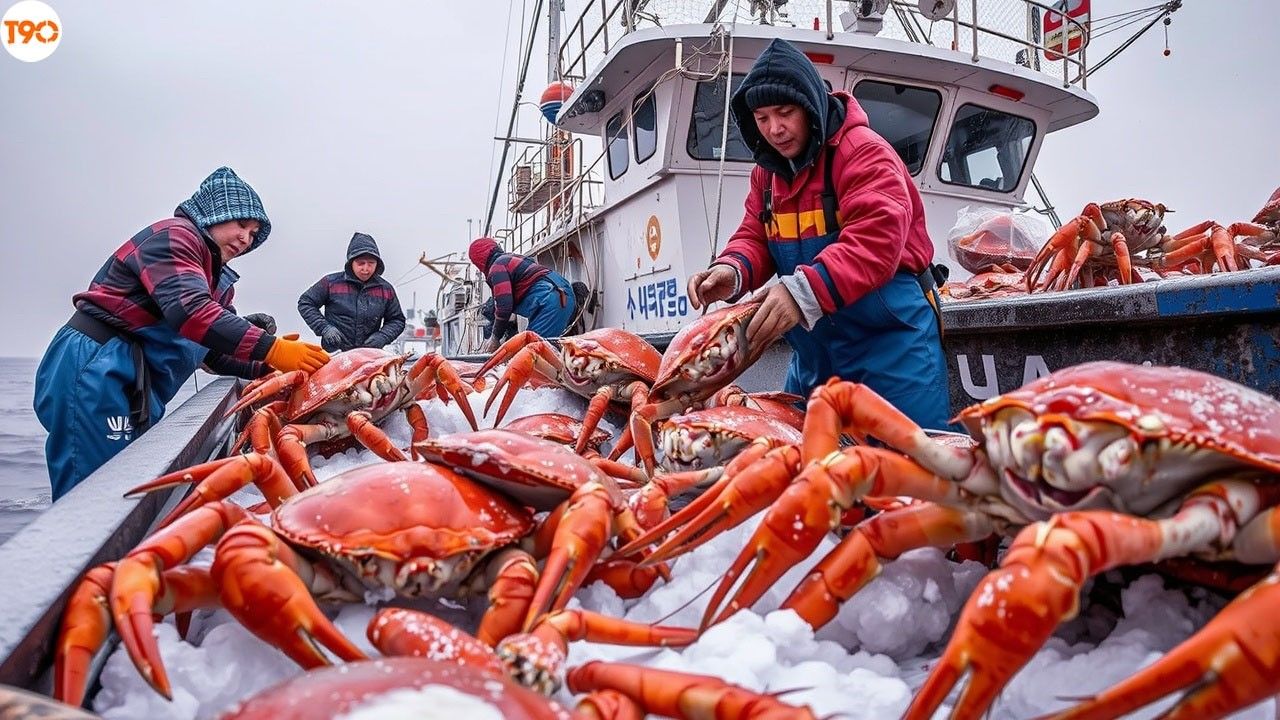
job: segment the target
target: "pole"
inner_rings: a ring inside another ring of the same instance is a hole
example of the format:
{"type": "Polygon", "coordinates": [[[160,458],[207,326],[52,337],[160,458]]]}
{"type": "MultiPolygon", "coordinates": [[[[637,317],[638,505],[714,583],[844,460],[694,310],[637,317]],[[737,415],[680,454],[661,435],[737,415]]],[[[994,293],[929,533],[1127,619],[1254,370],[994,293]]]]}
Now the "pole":
{"type": "MultiPolygon", "coordinates": [[[[528,70],[534,42],[532,35],[525,49],[525,53],[515,86],[515,93],[508,125],[505,135],[509,137],[513,134],[518,112],[523,87],[528,70]]],[[[511,143],[505,141],[499,164],[484,226],[484,234],[489,235],[491,230],[493,217],[511,143]]],[[[533,13],[535,18],[541,14],[542,6],[542,0],[538,0],[533,13]]]]}

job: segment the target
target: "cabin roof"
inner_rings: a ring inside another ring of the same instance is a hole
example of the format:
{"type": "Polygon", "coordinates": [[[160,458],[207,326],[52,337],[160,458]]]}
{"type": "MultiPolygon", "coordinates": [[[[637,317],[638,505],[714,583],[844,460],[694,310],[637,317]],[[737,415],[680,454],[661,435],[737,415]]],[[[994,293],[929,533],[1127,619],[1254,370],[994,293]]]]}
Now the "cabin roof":
{"type": "MultiPolygon", "coordinates": [[[[823,31],[743,24],[734,29],[733,51],[736,60],[755,58],[772,39],[780,37],[795,43],[804,51],[832,54],[834,66],[858,72],[932,84],[951,85],[987,92],[992,85],[1000,85],[1025,93],[1021,102],[1050,112],[1049,133],[1095,118],[1099,111],[1095,97],[1076,86],[1064,86],[1063,80],[1032,69],[983,56],[974,61],[970,53],[863,33],[841,32],[828,42],[823,31]]],[[[562,109],[556,122],[560,127],[576,133],[600,133],[605,119],[603,112],[615,94],[624,91],[647,66],[672,51],[677,39],[686,40],[686,53],[690,48],[689,41],[705,43],[715,26],[711,24],[688,24],[639,29],[620,38],[601,63],[592,69],[562,109]],[[604,93],[604,103],[591,93],[598,90],[604,93]]]]}

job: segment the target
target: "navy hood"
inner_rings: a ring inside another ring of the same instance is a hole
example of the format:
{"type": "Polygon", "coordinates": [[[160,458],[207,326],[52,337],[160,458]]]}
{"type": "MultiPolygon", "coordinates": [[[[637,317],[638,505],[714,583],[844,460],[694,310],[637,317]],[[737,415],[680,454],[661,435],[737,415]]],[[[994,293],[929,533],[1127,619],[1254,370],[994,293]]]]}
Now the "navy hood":
{"type": "Polygon", "coordinates": [[[813,163],[826,140],[839,130],[845,119],[844,103],[832,97],[814,65],[793,43],[775,38],[759,56],[731,100],[731,108],[744,142],[754,155],[755,162],[762,167],[791,181],[797,171],[813,163]],[[807,149],[792,162],[773,149],[758,130],[753,114],[754,110],[761,107],[793,103],[805,110],[809,120],[810,137],[807,149]]]}
{"type": "Polygon", "coordinates": [[[350,240],[347,250],[345,271],[354,276],[351,266],[354,259],[363,255],[369,255],[377,258],[377,267],[373,277],[380,277],[386,269],[375,241],[369,234],[355,232],[350,240]]]}

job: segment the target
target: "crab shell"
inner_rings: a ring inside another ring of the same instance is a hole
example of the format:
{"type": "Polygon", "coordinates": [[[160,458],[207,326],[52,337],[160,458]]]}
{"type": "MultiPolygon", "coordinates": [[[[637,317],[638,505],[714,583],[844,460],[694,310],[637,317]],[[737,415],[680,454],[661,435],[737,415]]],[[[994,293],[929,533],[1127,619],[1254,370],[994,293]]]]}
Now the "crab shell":
{"type": "Polygon", "coordinates": [[[1266,204],[1263,207],[1255,216],[1251,222],[1272,228],[1280,226],[1280,188],[1278,188],[1270,197],[1266,204]]]}
{"type": "Polygon", "coordinates": [[[355,713],[361,718],[388,717],[449,718],[453,720],[567,720],[572,716],[562,706],[508,680],[469,666],[412,657],[398,657],[348,663],[316,669],[269,688],[230,710],[221,720],[329,720],[355,713]],[[387,705],[395,700],[404,703],[393,710],[387,705]]]}
{"type": "Polygon", "coordinates": [[[750,347],[746,339],[746,328],[760,306],[760,302],[748,302],[728,306],[706,314],[683,328],[672,339],[662,359],[649,395],[651,402],[680,397],[686,400],[688,405],[704,400],[731,382],[756,361],[767,347],[750,347]]]}
{"type": "MultiPolygon", "coordinates": [[[[400,369],[409,356],[398,355],[374,348],[358,348],[333,355],[330,362],[308,377],[307,382],[290,396],[287,414],[290,419],[297,419],[317,410],[359,386],[379,375],[387,375],[393,383],[397,381],[400,369]]],[[[349,403],[352,409],[364,404],[359,398],[351,397],[349,403]]],[[[386,394],[388,403],[395,394],[386,394]]]]}
{"type": "MultiPolygon", "coordinates": [[[[561,444],[571,446],[576,443],[583,430],[582,422],[564,414],[556,413],[542,413],[525,417],[509,422],[504,429],[522,433],[561,444]]],[[[598,428],[593,431],[588,444],[589,448],[596,451],[610,438],[610,433],[598,428]]]]}
{"type": "Polygon", "coordinates": [[[599,472],[586,460],[561,444],[506,429],[491,429],[472,432],[455,433],[445,437],[427,439],[415,444],[417,451],[429,461],[452,467],[458,472],[510,496],[521,504],[540,511],[553,509],[584,484],[595,482],[607,489],[614,505],[622,506],[622,495],[613,479],[599,472]]]}
{"type": "Polygon", "coordinates": [[[1251,389],[1210,374],[1185,368],[1140,366],[1108,361],[1099,361],[1066,368],[1032,382],[1022,388],[968,408],[958,416],[969,432],[983,443],[993,464],[1013,483],[1010,443],[1022,430],[1018,427],[1001,431],[999,417],[1006,413],[1029,414],[1040,428],[1063,427],[1079,446],[1069,451],[1092,452],[1089,463],[1102,463],[1101,454],[1111,449],[1086,448],[1089,427],[1116,427],[1124,432],[1113,443],[1125,453],[1121,459],[1147,468],[1134,486],[1114,488],[1127,493],[1131,513],[1145,513],[1191,489],[1185,483],[1203,484],[1206,474],[1222,473],[1232,468],[1254,468],[1271,474],[1280,473],[1280,401],[1251,389]]]}
{"type": "Polygon", "coordinates": [[[636,334],[617,328],[602,328],[579,335],[560,338],[561,354],[568,378],[577,390],[579,385],[589,396],[596,388],[616,382],[629,382],[638,378],[648,384],[652,383],[658,371],[661,355],[652,345],[636,334]]]}
{"type": "Polygon", "coordinates": [[[1171,211],[1163,205],[1139,199],[1128,199],[1104,203],[1099,206],[1108,228],[1103,228],[1104,238],[1109,236],[1111,232],[1119,232],[1124,235],[1130,253],[1135,253],[1149,248],[1155,245],[1162,239],[1165,229],[1162,224],[1165,213],[1171,211]]]}
{"type": "Polygon", "coordinates": [[[663,451],[663,466],[670,470],[696,470],[724,464],[757,438],[769,438],[785,443],[799,445],[802,441],[802,434],[789,424],[763,411],[741,406],[719,406],[674,416],[664,421],[660,427],[660,446],[663,451]]]}
{"type": "Polygon", "coordinates": [[[533,517],[519,506],[445,467],[415,462],[396,462],[370,465],[349,470],[290,499],[273,511],[273,530],[287,542],[319,551],[345,565],[368,583],[393,588],[404,595],[415,596],[439,593],[448,583],[463,579],[483,556],[492,550],[515,542],[533,530],[533,517]]]}

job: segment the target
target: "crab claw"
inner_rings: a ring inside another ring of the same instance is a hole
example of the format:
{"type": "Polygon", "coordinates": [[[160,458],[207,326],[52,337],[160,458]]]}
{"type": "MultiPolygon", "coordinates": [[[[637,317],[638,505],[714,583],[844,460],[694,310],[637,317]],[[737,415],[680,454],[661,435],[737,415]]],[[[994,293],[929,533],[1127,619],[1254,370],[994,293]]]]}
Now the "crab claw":
{"type": "Polygon", "coordinates": [[[92,568],[76,587],[64,613],[57,643],[55,661],[53,697],[67,704],[78,707],[83,704],[90,665],[93,657],[104,643],[111,629],[111,619],[107,600],[116,563],[111,562],[92,568]]]}
{"type": "Polygon", "coordinates": [[[196,486],[157,526],[164,528],[197,507],[225,499],[250,483],[256,484],[272,507],[278,506],[284,498],[297,494],[297,489],[279,464],[268,456],[255,453],[251,453],[212,461],[161,476],[125,492],[128,496],[194,482],[196,486]]]}
{"type": "Polygon", "coordinates": [[[414,399],[423,399],[433,391],[441,400],[446,401],[450,398],[456,401],[474,431],[479,428],[473,411],[466,397],[475,391],[458,373],[445,357],[432,353],[422,357],[413,365],[408,374],[408,380],[414,399]]]}
{"type": "Polygon", "coordinates": [[[581,485],[562,506],[553,512],[561,515],[553,537],[551,551],[546,558],[541,577],[529,606],[524,625],[526,631],[547,612],[563,609],[592,569],[610,537],[615,511],[609,490],[598,482],[593,481],[581,485]]]}
{"type": "Polygon", "coordinates": [[[1280,692],[1280,653],[1280,625],[1275,622],[1275,609],[1280,606],[1280,567],[1272,574],[1237,597],[1193,636],[1124,681],[1072,708],[1052,716],[1060,720],[1076,720],[1120,717],[1178,690],[1188,691],[1175,706],[1161,716],[1173,719],[1223,717],[1280,692]]]}
{"type": "Polygon", "coordinates": [[[495,420],[495,426],[500,424],[515,397],[531,377],[536,373],[541,375],[554,374],[553,370],[542,371],[542,367],[553,368],[561,362],[549,345],[534,333],[526,331],[516,335],[501,346],[485,367],[510,357],[511,361],[493,389],[485,405],[484,414],[487,416],[494,401],[501,395],[501,400],[495,420]]]}
{"type": "Polygon", "coordinates": [[[434,616],[419,611],[403,608],[385,608],[376,613],[367,627],[367,637],[384,655],[398,657],[403,656],[424,657],[434,660],[465,665],[485,670],[499,677],[505,672],[504,664],[489,646],[464,631],[434,616]]]}

